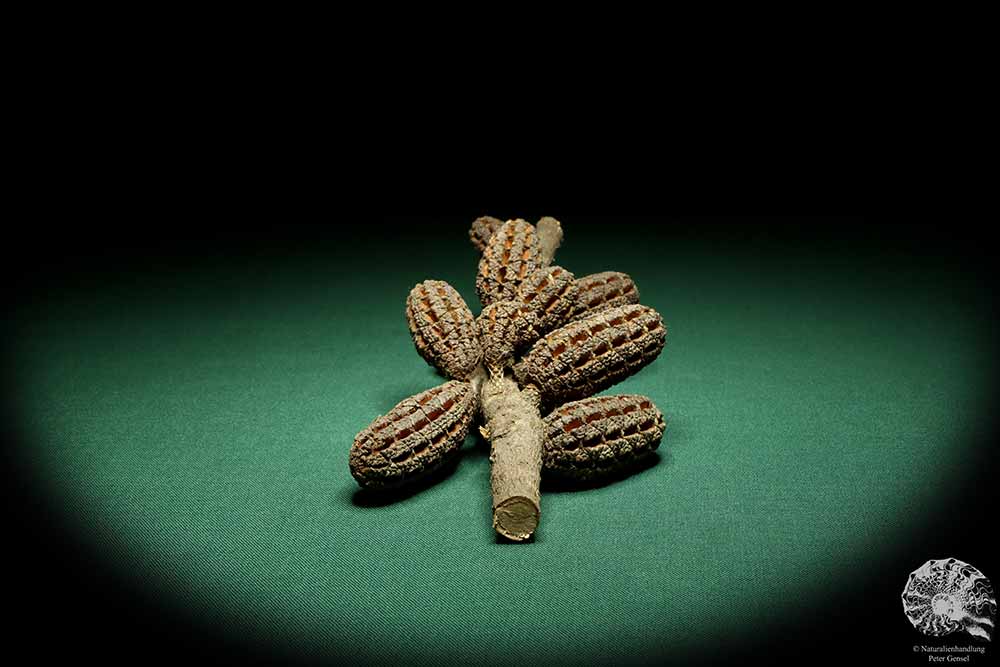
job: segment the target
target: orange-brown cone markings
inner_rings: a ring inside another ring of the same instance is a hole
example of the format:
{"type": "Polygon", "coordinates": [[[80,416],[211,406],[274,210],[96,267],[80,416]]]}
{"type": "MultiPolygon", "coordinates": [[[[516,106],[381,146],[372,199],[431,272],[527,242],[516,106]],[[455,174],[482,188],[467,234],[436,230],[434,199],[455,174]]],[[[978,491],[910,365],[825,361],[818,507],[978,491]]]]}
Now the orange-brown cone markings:
{"type": "Polygon", "coordinates": [[[483,352],[483,361],[488,368],[499,369],[511,364],[516,350],[529,342],[536,340],[539,336],[535,329],[537,317],[532,308],[518,301],[512,300],[496,301],[485,308],[477,319],[477,324],[480,334],[480,342],[483,352]]]}
{"type": "Polygon", "coordinates": [[[654,360],[663,348],[665,341],[666,329],[659,314],[651,308],[636,304],[605,310],[566,325],[537,341],[513,370],[522,388],[534,386],[539,393],[543,405],[551,407],[567,401],[588,397],[619,382],[654,360]]]}
{"type": "Polygon", "coordinates": [[[507,222],[496,231],[488,243],[480,261],[476,282],[476,289],[481,302],[484,307],[496,301],[514,299],[517,288],[531,273],[541,267],[541,250],[535,228],[523,220],[513,220],[507,222]]]}
{"type": "Polygon", "coordinates": [[[593,480],[610,475],[647,456],[658,448],[665,429],[663,415],[649,398],[638,394],[594,397],[564,404],[553,411],[544,419],[545,434],[543,456],[543,473],[579,480],[593,480]]]}
{"type": "Polygon", "coordinates": [[[577,293],[575,306],[568,319],[572,321],[600,311],[624,305],[639,303],[639,292],[632,278],[626,274],[619,272],[608,271],[584,276],[576,280],[577,293]]]}
{"type": "Polygon", "coordinates": [[[459,379],[466,379],[481,361],[481,351],[476,323],[471,311],[457,291],[445,281],[427,280],[414,287],[407,298],[406,315],[410,332],[418,352],[428,363],[436,367],[449,377],[459,379]]]}
{"type": "Polygon", "coordinates": [[[543,335],[569,321],[570,315],[577,303],[578,287],[572,273],[557,265],[533,271],[519,286],[514,299],[530,307],[536,315],[533,325],[538,336],[543,335]]]}
{"type": "Polygon", "coordinates": [[[361,487],[375,489],[393,488],[414,481],[439,468],[457,454],[472,423],[478,401],[469,382],[451,381],[403,400],[386,415],[379,417],[356,436],[349,458],[350,471],[361,487]]]}
{"type": "MultiPolygon", "coordinates": [[[[535,227],[538,234],[542,252],[542,266],[546,266],[551,263],[556,251],[562,240],[563,234],[560,222],[554,218],[547,216],[540,219],[535,227]]],[[[470,240],[480,253],[484,252],[494,233],[505,223],[493,216],[482,216],[473,222],[469,231],[470,240]]]]}
{"type": "Polygon", "coordinates": [[[568,316],[575,302],[575,286],[573,275],[560,267],[551,267],[534,271],[518,288],[514,299],[495,302],[485,308],[477,320],[484,361],[488,367],[503,367],[511,364],[514,356],[532,344],[541,336],[562,324],[568,316]]]}

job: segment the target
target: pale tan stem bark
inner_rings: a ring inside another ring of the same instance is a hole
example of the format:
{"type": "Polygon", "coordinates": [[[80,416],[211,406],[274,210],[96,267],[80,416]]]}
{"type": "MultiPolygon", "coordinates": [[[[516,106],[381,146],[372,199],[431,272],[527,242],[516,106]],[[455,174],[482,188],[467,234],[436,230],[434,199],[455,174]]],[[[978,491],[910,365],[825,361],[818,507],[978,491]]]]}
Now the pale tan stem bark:
{"type": "Polygon", "coordinates": [[[534,534],[540,519],[540,484],[542,453],[543,425],[539,412],[537,394],[532,390],[521,391],[512,378],[498,375],[482,382],[481,403],[486,428],[491,444],[491,479],[493,506],[493,526],[498,534],[515,541],[525,541],[534,534]]]}
{"type": "Polygon", "coordinates": [[[542,266],[549,266],[553,260],[557,249],[561,243],[563,237],[563,233],[560,222],[554,218],[550,217],[542,217],[536,225],[536,229],[541,252],[540,260],[542,266]]]}

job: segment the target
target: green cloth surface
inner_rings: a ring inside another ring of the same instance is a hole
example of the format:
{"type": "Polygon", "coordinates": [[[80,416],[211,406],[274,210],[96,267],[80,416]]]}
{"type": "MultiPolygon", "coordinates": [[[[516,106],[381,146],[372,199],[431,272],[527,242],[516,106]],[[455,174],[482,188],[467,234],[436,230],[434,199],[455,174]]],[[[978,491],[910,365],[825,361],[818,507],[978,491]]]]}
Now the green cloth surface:
{"type": "Polygon", "coordinates": [[[434,244],[387,237],[383,250],[302,253],[277,260],[217,263],[65,295],[22,312],[16,349],[20,414],[31,445],[20,452],[74,530],[133,581],[210,628],[319,656],[333,653],[367,661],[510,663],[613,662],[711,646],[719,638],[749,637],[833,594],[840,578],[919,526],[920,519],[973,465],[962,448],[987,427],[993,371],[992,336],[975,293],[960,277],[900,262],[884,267],[876,257],[773,251],[761,254],[684,239],[615,239],[565,223],[567,237],[555,261],[579,276],[603,270],[627,271],[639,286],[642,302],[661,311],[668,328],[666,349],[655,363],[605,393],[642,393],[654,399],[668,423],[657,464],[607,487],[543,493],[541,523],[534,543],[498,544],[491,528],[489,462],[478,435],[469,434],[455,472],[419,492],[384,506],[363,501],[347,466],[353,435],[400,400],[444,381],[416,354],[406,328],[403,303],[410,288],[425,277],[448,280],[478,314],[474,283],[477,258],[462,229],[446,230],[434,244]]]}

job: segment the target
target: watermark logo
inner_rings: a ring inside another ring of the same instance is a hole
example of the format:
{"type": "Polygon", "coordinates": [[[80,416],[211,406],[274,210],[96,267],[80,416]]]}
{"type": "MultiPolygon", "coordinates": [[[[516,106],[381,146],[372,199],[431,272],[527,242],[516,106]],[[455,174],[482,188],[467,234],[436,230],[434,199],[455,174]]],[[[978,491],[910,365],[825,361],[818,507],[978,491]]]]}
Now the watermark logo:
{"type": "Polygon", "coordinates": [[[902,594],[902,601],[905,614],[910,622],[919,632],[932,637],[941,637],[958,632],[964,632],[980,640],[991,641],[996,615],[996,599],[990,582],[977,568],[954,558],[930,560],[910,574],[902,594]]]}

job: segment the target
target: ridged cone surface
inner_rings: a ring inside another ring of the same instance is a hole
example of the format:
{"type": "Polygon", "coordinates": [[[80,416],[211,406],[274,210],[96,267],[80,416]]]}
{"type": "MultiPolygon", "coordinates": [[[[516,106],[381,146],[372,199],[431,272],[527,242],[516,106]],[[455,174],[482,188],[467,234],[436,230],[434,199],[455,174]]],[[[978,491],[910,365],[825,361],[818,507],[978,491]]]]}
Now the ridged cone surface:
{"type": "Polygon", "coordinates": [[[398,487],[416,480],[439,468],[458,452],[473,420],[477,402],[469,382],[450,381],[441,385],[403,400],[387,414],[376,419],[356,436],[349,459],[351,473],[362,487],[376,489],[398,487]]]}

